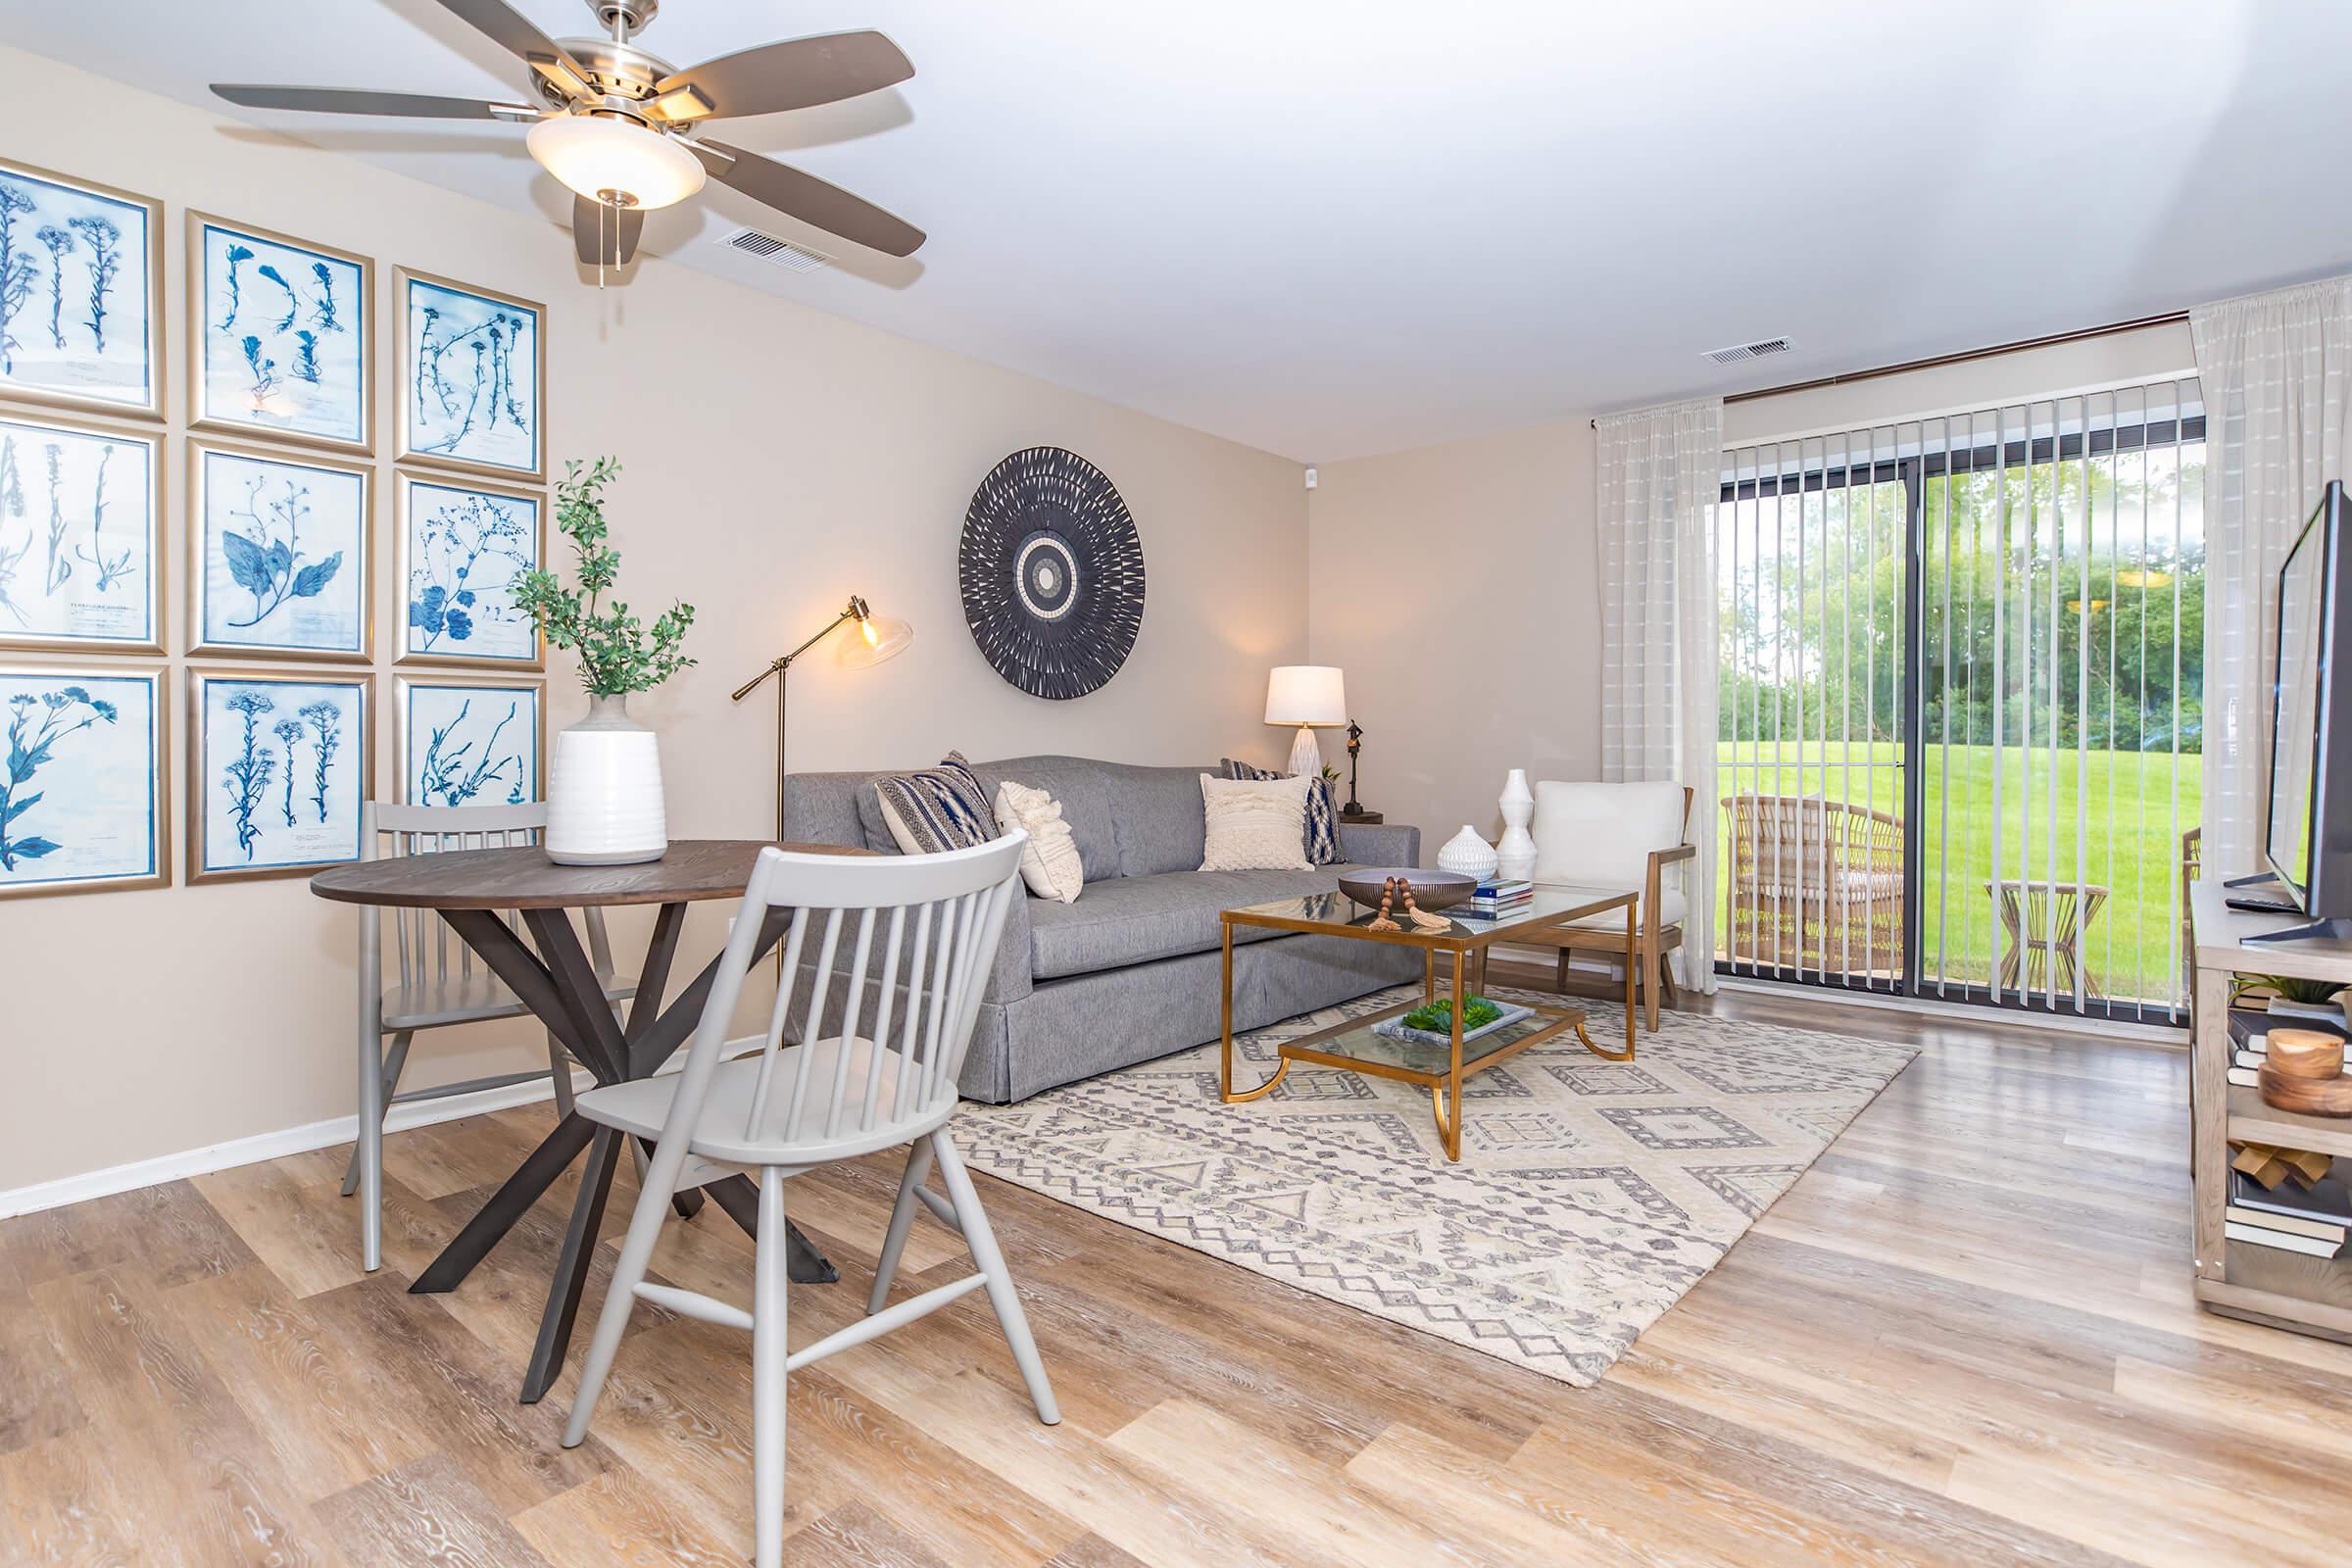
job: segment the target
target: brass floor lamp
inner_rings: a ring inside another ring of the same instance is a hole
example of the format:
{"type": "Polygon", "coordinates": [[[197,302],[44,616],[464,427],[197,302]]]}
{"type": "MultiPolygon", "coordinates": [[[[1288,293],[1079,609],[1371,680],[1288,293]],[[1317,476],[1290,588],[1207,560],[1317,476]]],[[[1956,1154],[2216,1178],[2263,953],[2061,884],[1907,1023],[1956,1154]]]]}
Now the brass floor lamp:
{"type": "Polygon", "coordinates": [[[771,675],[775,682],[775,837],[779,842],[785,838],[786,724],[787,676],[791,665],[802,655],[847,622],[856,622],[858,634],[846,640],[836,649],[835,663],[845,667],[864,667],[884,662],[904,651],[912,640],[912,629],[906,621],[874,615],[863,598],[852,596],[845,609],[822,628],[793,650],[774,660],[759,674],[735,690],[730,700],[739,704],[771,675]]]}

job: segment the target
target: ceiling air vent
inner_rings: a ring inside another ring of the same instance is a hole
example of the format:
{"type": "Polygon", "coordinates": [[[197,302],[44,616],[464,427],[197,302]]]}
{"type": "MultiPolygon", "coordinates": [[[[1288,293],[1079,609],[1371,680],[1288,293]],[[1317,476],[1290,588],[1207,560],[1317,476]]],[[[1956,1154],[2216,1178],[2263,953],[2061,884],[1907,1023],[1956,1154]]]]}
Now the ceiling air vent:
{"type": "Polygon", "coordinates": [[[717,243],[725,247],[764,261],[770,265],[795,272],[809,272],[830,265],[831,258],[780,238],[748,227],[737,229],[721,237],[717,243]]]}
{"type": "Polygon", "coordinates": [[[1783,337],[1764,340],[1708,351],[1703,357],[1722,366],[1789,351],[1791,345],[1788,339],[1783,337]]]}

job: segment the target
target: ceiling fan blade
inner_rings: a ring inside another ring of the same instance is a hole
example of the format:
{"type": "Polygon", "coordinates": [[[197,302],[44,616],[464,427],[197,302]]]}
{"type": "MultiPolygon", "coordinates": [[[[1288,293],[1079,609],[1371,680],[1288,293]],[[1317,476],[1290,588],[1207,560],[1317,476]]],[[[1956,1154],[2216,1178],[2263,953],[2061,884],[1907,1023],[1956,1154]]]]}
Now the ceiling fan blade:
{"type": "Polygon", "coordinates": [[[854,242],[895,256],[908,256],[926,241],[924,232],[884,210],[819,178],[741,149],[707,138],[685,143],[704,160],[711,177],[777,211],[854,242]]]}
{"type": "Polygon", "coordinates": [[[635,254],[644,223],[643,209],[610,207],[588,197],[575,195],[572,224],[576,255],[582,264],[614,268],[625,267],[635,254]]]}
{"type": "Polygon", "coordinates": [[[859,30],[768,43],[710,60],[662,78],[655,85],[658,94],[685,86],[695,87],[711,105],[714,117],[741,117],[809,107],[860,95],[903,81],[914,74],[913,66],[892,41],[878,31],[859,30]]]}
{"type": "Polygon", "coordinates": [[[439,5],[531,66],[571,97],[585,96],[594,89],[586,71],[577,61],[528,20],[499,0],[436,0],[439,5]]]}
{"type": "Polygon", "coordinates": [[[250,108],[334,114],[466,120],[525,120],[538,118],[539,112],[527,105],[433,95],[275,85],[215,83],[210,90],[226,101],[250,108]]]}

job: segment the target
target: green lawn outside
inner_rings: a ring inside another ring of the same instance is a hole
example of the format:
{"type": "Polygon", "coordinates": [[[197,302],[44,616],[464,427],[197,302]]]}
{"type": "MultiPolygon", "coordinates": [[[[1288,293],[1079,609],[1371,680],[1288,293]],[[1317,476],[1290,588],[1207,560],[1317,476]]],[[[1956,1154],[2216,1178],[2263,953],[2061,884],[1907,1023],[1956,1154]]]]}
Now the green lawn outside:
{"type": "MultiPolygon", "coordinates": [[[[2045,749],[1930,746],[1924,753],[1922,975],[1930,993],[1939,972],[1953,982],[1989,983],[1999,959],[1997,914],[1984,884],[1994,875],[1993,789],[1997,759],[2001,781],[2000,877],[2105,885],[2111,896],[2087,931],[2083,949],[2090,976],[2111,998],[2171,1001],[2178,983],[2177,889],[2180,833],[2198,822],[2201,776],[2198,756],[2144,753],[2058,754],[2053,804],[2051,753],[2045,749]],[[2077,842],[2077,797],[2087,793],[2086,830],[2077,842]]],[[[1901,813],[1900,745],[1828,742],[1718,743],[1719,794],[1817,795],[1901,813]]],[[[1717,806],[1718,865],[1728,868],[1728,822],[1717,806]]],[[[1719,949],[1724,918],[1720,886],[1716,913],[1719,949]]]]}

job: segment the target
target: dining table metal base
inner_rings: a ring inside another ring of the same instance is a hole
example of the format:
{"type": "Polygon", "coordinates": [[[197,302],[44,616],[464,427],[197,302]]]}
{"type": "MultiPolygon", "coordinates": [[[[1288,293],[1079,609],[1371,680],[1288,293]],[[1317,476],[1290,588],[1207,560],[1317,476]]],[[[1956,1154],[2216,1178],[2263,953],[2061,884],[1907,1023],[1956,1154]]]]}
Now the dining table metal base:
{"type": "MultiPolygon", "coordinates": [[[[615,1017],[567,913],[562,909],[523,909],[532,942],[526,945],[498,915],[482,909],[443,909],[444,920],[603,1086],[648,1077],[692,1035],[722,959],[715,957],[667,1008],[661,1005],[686,910],[684,902],[661,905],[625,1025],[615,1017]]],[[[623,1148],[620,1135],[573,1112],[564,1116],[410,1287],[415,1294],[454,1291],[585,1150],[589,1155],[521,1389],[522,1403],[539,1401],[561,1372],[623,1148]]],[[[737,1175],[700,1189],[749,1234],[758,1235],[758,1194],[748,1179],[737,1175]]],[[[788,1222],[786,1237],[789,1276],[795,1283],[832,1283],[839,1277],[832,1265],[788,1222]]],[[[761,934],[760,954],[765,956],[786,929],[790,911],[775,911],[761,934]]],[[[680,1194],[682,1214],[700,1207],[697,1194],[680,1194]]]]}

